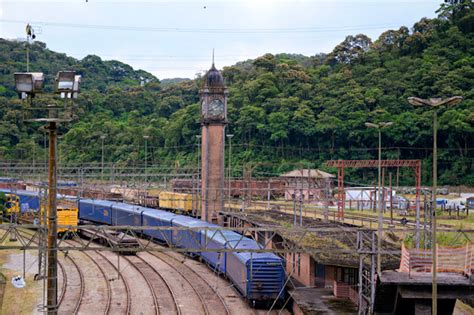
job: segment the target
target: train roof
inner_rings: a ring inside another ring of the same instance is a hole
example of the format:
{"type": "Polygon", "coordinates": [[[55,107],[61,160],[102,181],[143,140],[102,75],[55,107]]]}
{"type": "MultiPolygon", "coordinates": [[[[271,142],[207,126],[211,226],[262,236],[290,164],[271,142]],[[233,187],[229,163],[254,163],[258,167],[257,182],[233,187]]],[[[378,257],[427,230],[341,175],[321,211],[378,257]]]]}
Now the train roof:
{"type": "Polygon", "coordinates": [[[174,213],[166,211],[155,209],[149,208],[145,208],[145,210],[143,213],[144,216],[146,216],[158,219],[169,221],[175,217],[177,216],[179,216],[174,213]]]}
{"type": "Polygon", "coordinates": [[[240,234],[233,231],[227,230],[208,230],[206,231],[201,233],[205,233],[207,237],[208,238],[213,241],[219,243],[223,245],[227,244],[227,242],[231,241],[240,240],[244,240],[248,239],[244,236],[240,234]]]}
{"type": "Polygon", "coordinates": [[[133,213],[146,211],[146,210],[150,208],[146,208],[138,205],[123,203],[117,202],[114,202],[111,206],[115,209],[123,210],[121,211],[133,212],[133,213]]]}
{"type": "MultiPolygon", "coordinates": [[[[232,254],[236,256],[239,260],[245,263],[251,260],[270,260],[277,261],[282,259],[276,255],[272,253],[265,252],[232,252],[232,254]]],[[[264,247],[252,239],[244,239],[240,241],[238,240],[229,241],[226,247],[236,249],[261,249],[264,247]]]]}
{"type": "Polygon", "coordinates": [[[182,226],[191,227],[219,227],[219,226],[200,220],[194,218],[181,215],[175,215],[177,216],[172,219],[172,225],[177,224],[182,226]]]}
{"type": "Polygon", "coordinates": [[[99,199],[80,199],[80,203],[90,204],[104,206],[110,206],[110,207],[117,202],[105,200],[99,199]]]}

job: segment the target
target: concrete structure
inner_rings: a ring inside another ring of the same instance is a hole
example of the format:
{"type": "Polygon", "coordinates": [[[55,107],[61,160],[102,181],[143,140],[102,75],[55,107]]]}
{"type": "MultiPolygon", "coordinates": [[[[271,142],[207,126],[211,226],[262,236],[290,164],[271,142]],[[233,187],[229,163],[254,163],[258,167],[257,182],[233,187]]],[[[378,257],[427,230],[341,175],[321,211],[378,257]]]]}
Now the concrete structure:
{"type": "Polygon", "coordinates": [[[218,213],[224,209],[224,159],[225,137],[225,127],[227,123],[227,97],[228,93],[224,84],[224,80],[221,74],[215,67],[213,63],[211,68],[204,77],[204,83],[203,87],[200,91],[201,103],[201,128],[202,134],[201,141],[202,173],[201,190],[202,209],[201,218],[209,222],[218,222],[218,213]]]}
{"type": "Polygon", "coordinates": [[[307,201],[324,201],[324,191],[331,188],[332,179],[336,177],[335,176],[317,169],[299,169],[279,175],[285,180],[285,200],[299,200],[301,199],[307,201]]]}
{"type": "MultiPolygon", "coordinates": [[[[335,223],[324,223],[317,219],[303,218],[303,226],[315,229],[325,229],[329,228],[340,229],[340,232],[327,234],[322,231],[320,235],[311,233],[302,238],[296,234],[270,236],[265,232],[259,232],[251,236],[267,248],[283,249],[290,244],[304,247],[305,251],[298,253],[285,253],[286,269],[287,275],[291,277],[294,289],[307,288],[314,288],[316,293],[321,292],[331,292],[333,297],[346,299],[356,306],[359,302],[358,283],[359,279],[360,255],[356,252],[357,236],[357,231],[344,229],[349,226],[335,223]],[[341,253],[336,251],[353,247],[355,253],[341,253]],[[316,251],[311,252],[312,248],[316,251]]],[[[227,226],[234,227],[271,227],[280,228],[286,224],[293,222],[293,216],[277,211],[247,211],[243,213],[227,213],[225,218],[227,226]]],[[[397,257],[386,257],[382,264],[383,269],[396,269],[400,265],[397,257]]],[[[305,295],[301,300],[294,302],[299,303],[313,302],[321,297],[305,295]]],[[[300,313],[294,308],[295,313],[300,313]]],[[[384,243],[385,248],[388,245],[384,243]]]]}

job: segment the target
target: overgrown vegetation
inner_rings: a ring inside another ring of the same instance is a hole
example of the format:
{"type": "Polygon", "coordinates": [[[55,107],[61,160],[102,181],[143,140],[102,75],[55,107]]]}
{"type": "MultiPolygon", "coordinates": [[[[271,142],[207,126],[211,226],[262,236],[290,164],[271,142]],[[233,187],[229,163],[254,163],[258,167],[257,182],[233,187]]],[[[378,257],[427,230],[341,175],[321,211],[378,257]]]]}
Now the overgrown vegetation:
{"type": "MultiPolygon", "coordinates": [[[[306,167],[319,167],[327,159],[376,159],[377,136],[374,130],[367,129],[363,124],[368,121],[393,121],[394,125],[383,132],[383,158],[423,159],[423,184],[430,184],[432,129],[432,112],[426,108],[413,108],[407,101],[407,97],[416,96],[424,98],[463,95],[464,101],[455,108],[439,109],[439,171],[441,184],[459,184],[474,185],[474,89],[474,12],[472,1],[453,1],[442,4],[437,19],[422,19],[410,29],[405,26],[384,32],[374,41],[362,34],[349,36],[328,55],[320,54],[310,57],[289,54],[267,55],[224,68],[223,73],[229,88],[229,131],[234,134],[232,160],[235,177],[241,175],[243,164],[261,162],[262,166],[255,168],[254,175],[270,175],[288,171],[297,163],[306,167]]],[[[105,146],[106,162],[144,163],[144,134],[150,135],[148,142],[149,163],[165,166],[197,166],[197,136],[200,132],[198,91],[203,79],[167,81],[165,87],[149,73],[137,71],[119,61],[102,61],[97,55],[78,60],[48,50],[44,43],[34,42],[31,53],[31,70],[45,72],[47,80],[47,90],[51,92],[53,75],[60,69],[74,69],[83,75],[82,93],[79,99],[79,121],[62,127],[60,149],[62,162],[99,162],[101,158],[100,134],[107,134],[105,146]]],[[[1,40],[0,49],[0,159],[33,161],[42,160],[43,140],[40,125],[24,122],[20,104],[13,87],[13,72],[25,70],[25,43],[1,40]]],[[[367,173],[349,172],[353,181],[367,182],[367,173]]],[[[402,177],[406,184],[414,184],[410,176],[402,177]]]]}

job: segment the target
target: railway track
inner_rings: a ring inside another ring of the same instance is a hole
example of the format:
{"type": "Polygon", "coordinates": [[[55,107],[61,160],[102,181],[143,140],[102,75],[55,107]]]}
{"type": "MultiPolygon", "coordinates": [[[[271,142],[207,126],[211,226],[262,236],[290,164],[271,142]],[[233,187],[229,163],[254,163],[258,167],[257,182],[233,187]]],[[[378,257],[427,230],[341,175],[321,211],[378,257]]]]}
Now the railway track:
{"type": "MultiPolygon", "coordinates": [[[[74,259],[67,255],[64,257],[64,261],[58,260],[58,266],[62,280],[61,290],[59,294],[58,301],[59,308],[58,313],[63,314],[77,314],[84,296],[85,286],[84,276],[81,269],[74,259]]],[[[18,231],[21,233],[31,236],[35,235],[27,230],[18,231]]],[[[38,243],[34,239],[33,242],[38,243]]]]}
{"type": "MultiPolygon", "coordinates": [[[[114,266],[109,259],[98,251],[92,251],[88,252],[84,251],[83,254],[87,256],[96,266],[105,280],[107,286],[106,301],[104,314],[131,314],[130,307],[130,298],[131,300],[128,284],[125,280],[122,275],[118,276],[117,268],[114,266]],[[117,274],[117,278],[113,277],[117,274]],[[127,301],[123,304],[123,300],[127,301]]],[[[75,241],[66,241],[70,243],[78,243],[75,241]]]]}
{"type": "Polygon", "coordinates": [[[191,286],[199,297],[204,308],[205,314],[230,314],[230,311],[219,292],[213,289],[207,280],[196,272],[171,255],[157,252],[148,252],[139,254],[146,257],[152,256],[162,261],[172,268],[184,278],[191,286]]]}
{"type": "Polygon", "coordinates": [[[136,271],[140,273],[150,289],[153,298],[155,313],[158,314],[181,314],[181,309],[175,293],[170,285],[162,275],[146,261],[142,258],[138,256],[133,256],[125,257],[121,257],[128,262],[136,271]]]}
{"type": "MultiPolygon", "coordinates": [[[[229,287],[223,279],[216,279],[216,288],[206,278],[209,274],[200,275],[198,271],[193,270],[193,265],[206,270],[205,266],[193,260],[186,263],[173,253],[151,252],[143,252],[135,256],[119,256],[111,251],[71,251],[62,255],[58,255],[59,281],[60,290],[58,302],[59,306],[58,314],[228,314],[256,314],[255,310],[250,309],[238,296],[233,294],[232,288],[224,289],[225,299],[218,290],[229,287]],[[219,289],[217,281],[222,282],[219,289]]],[[[74,240],[65,240],[71,245],[77,245],[78,241],[74,240]]],[[[27,229],[21,233],[29,233],[27,229]]]]}
{"type": "Polygon", "coordinates": [[[101,253],[101,252],[97,251],[96,254],[101,256],[107,264],[113,268],[114,273],[118,275],[118,278],[112,280],[116,280],[120,279],[122,281],[116,282],[111,283],[117,284],[113,288],[112,295],[116,301],[117,297],[124,294],[121,292],[119,287],[119,283],[122,283],[126,297],[126,302],[124,307],[121,307],[124,312],[120,312],[120,306],[122,306],[122,303],[118,301],[117,302],[113,301],[111,304],[112,306],[110,310],[110,314],[118,314],[120,313],[131,314],[131,296],[130,289],[128,281],[123,277],[122,273],[118,272],[118,268],[112,263],[110,259],[101,253]],[[115,308],[119,308],[118,310],[115,308]]]}
{"type": "Polygon", "coordinates": [[[63,265],[58,259],[58,263],[61,267],[63,280],[61,289],[61,293],[58,302],[59,308],[58,312],[62,314],[77,314],[83,299],[85,290],[85,285],[84,276],[76,261],[67,255],[64,260],[69,262],[63,265]],[[65,268],[64,265],[68,265],[69,263],[69,268],[65,268]]]}

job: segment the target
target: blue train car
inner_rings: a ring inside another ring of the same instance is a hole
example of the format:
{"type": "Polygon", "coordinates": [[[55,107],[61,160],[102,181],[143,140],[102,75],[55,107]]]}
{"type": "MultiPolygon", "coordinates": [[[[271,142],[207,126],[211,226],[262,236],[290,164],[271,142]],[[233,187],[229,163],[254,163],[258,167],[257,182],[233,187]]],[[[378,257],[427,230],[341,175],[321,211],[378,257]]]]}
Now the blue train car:
{"type": "MultiPolygon", "coordinates": [[[[197,254],[201,248],[201,230],[189,231],[172,230],[172,242],[175,246],[185,248],[192,249],[189,251],[197,254]]],[[[202,227],[216,227],[213,224],[200,220],[185,216],[177,215],[171,222],[173,227],[197,228],[202,227]]]]}
{"type": "MultiPolygon", "coordinates": [[[[232,231],[226,230],[209,230],[201,232],[201,242],[202,248],[211,249],[225,249],[228,242],[233,241],[237,241],[241,240],[245,241],[247,238],[242,235],[232,231]]],[[[224,252],[215,252],[202,250],[201,256],[207,263],[218,271],[225,274],[226,272],[226,257],[228,253],[224,252]]]]}
{"type": "MultiPolygon", "coordinates": [[[[157,226],[172,227],[172,221],[177,215],[173,213],[165,211],[153,209],[148,209],[142,213],[142,222],[144,226],[157,226]]],[[[144,230],[143,234],[160,241],[169,244],[172,242],[172,230],[144,230]]]]}
{"type": "Polygon", "coordinates": [[[92,221],[98,223],[107,224],[112,225],[112,206],[115,202],[103,200],[85,199],[81,199],[78,204],[79,204],[79,219],[84,220],[92,221]]]}
{"type": "MultiPolygon", "coordinates": [[[[268,253],[254,253],[253,252],[232,252],[228,253],[226,261],[226,273],[240,293],[250,301],[257,302],[270,302],[275,299],[284,299],[283,295],[285,279],[285,270],[282,259],[274,254],[268,253]]],[[[262,247],[253,240],[248,239],[245,241],[229,241],[227,245],[231,248],[246,250],[244,249],[258,249],[262,247]]]]}
{"type": "Polygon", "coordinates": [[[142,224],[142,213],[148,208],[141,207],[141,206],[123,203],[112,203],[112,224],[120,226],[120,225],[141,226],[142,224]]]}

